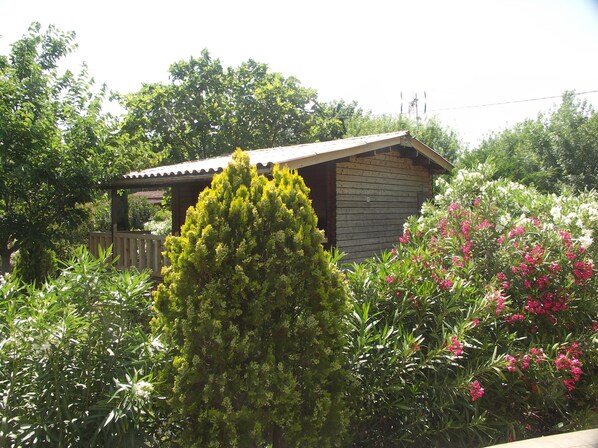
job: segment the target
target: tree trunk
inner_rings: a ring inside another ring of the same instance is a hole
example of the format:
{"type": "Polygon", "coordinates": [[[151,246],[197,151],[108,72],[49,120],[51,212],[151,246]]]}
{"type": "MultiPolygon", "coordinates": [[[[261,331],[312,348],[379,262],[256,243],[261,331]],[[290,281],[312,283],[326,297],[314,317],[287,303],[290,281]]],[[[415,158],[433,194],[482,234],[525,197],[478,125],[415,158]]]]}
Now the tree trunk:
{"type": "Polygon", "coordinates": [[[8,248],[8,244],[4,244],[0,251],[0,257],[1,263],[0,270],[0,274],[6,274],[12,272],[12,267],[10,263],[10,259],[13,252],[14,252],[14,248],[8,248]]]}
{"type": "Polygon", "coordinates": [[[272,448],[287,448],[288,445],[284,439],[282,428],[275,424],[273,429],[272,444],[272,448]]]}

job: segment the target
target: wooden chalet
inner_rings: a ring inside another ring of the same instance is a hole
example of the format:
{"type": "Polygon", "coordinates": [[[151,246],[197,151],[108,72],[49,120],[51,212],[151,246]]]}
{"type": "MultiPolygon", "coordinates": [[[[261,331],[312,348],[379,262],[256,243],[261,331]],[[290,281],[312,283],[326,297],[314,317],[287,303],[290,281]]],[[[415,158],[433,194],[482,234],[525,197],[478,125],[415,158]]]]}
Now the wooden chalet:
{"type": "MultiPolygon", "coordinates": [[[[346,253],[345,261],[359,261],[395,245],[402,234],[404,221],[409,216],[419,213],[422,203],[431,196],[433,175],[449,172],[453,167],[451,163],[425,144],[404,131],[323,142],[249,151],[250,161],[257,166],[259,173],[269,174],[275,164],[282,164],[298,171],[311,191],[312,204],[318,217],[318,225],[324,231],[327,247],[334,246],[346,253]]],[[[185,220],[187,208],[196,204],[200,192],[209,185],[214,175],[226,167],[231,158],[227,155],[133,172],[116,179],[106,187],[112,189],[112,214],[113,232],[91,234],[90,245],[93,252],[100,246],[113,245],[113,254],[119,256],[118,265],[152,269],[155,275],[159,275],[162,265],[167,262],[162,255],[164,237],[131,232],[126,227],[126,195],[118,194],[124,189],[157,189],[170,187],[172,196],[172,233],[177,235],[185,220]]]]}

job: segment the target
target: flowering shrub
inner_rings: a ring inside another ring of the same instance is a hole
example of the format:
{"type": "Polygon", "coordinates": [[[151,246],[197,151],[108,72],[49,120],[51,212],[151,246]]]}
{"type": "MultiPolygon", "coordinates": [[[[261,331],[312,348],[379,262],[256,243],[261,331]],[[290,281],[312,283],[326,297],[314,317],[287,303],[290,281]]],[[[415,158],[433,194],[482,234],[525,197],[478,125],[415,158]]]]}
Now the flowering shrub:
{"type": "Polygon", "coordinates": [[[597,282],[594,264],[598,250],[593,239],[598,227],[598,195],[594,192],[573,196],[542,195],[533,189],[504,180],[492,181],[488,166],[480,166],[478,171],[460,171],[450,183],[440,179],[434,202],[425,203],[420,218],[410,217],[396,249],[361,265],[355,265],[348,274],[354,307],[351,344],[352,368],[363,389],[358,405],[355,445],[421,446],[476,446],[586,427],[596,422],[598,394],[595,384],[597,357],[597,282]]]}
{"type": "Polygon", "coordinates": [[[160,423],[155,414],[156,395],[153,391],[152,373],[161,361],[163,348],[158,339],[148,337],[151,307],[149,274],[115,271],[106,252],[97,259],[81,248],[60,275],[39,288],[20,284],[16,277],[0,278],[0,447],[84,446],[107,446],[132,447],[157,445],[160,423]]]}

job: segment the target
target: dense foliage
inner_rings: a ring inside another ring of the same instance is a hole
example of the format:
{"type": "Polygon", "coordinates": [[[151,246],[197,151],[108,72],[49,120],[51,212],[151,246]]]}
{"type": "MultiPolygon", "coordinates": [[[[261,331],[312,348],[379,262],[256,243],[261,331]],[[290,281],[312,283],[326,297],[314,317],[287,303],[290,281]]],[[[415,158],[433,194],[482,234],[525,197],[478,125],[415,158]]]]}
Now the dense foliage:
{"type": "Polygon", "coordinates": [[[308,191],[300,177],[284,168],[275,168],[271,181],[257,174],[257,169],[249,164],[249,156],[237,150],[227,169],[213,180],[212,186],[201,193],[196,208],[190,208],[180,236],[167,239],[167,253],[173,265],[165,271],[164,284],[157,289],[156,305],[159,315],[155,323],[175,352],[171,371],[165,374],[174,420],[182,426],[181,445],[187,447],[245,446],[251,447],[271,444],[275,447],[338,446],[346,429],[348,415],[346,401],[347,372],[343,369],[346,330],[343,319],[348,309],[346,294],[341,278],[322,249],[322,235],[308,197],[308,191]]]}
{"type": "Polygon", "coordinates": [[[114,271],[106,253],[95,259],[86,251],[81,249],[57,278],[39,288],[21,284],[15,276],[0,281],[0,447],[128,446],[132,447],[157,445],[157,419],[153,412],[155,397],[152,384],[152,372],[162,357],[160,340],[148,338],[151,309],[149,275],[114,271]]]}
{"type": "Polygon", "coordinates": [[[598,250],[593,238],[598,228],[598,197],[594,192],[573,196],[542,195],[533,189],[503,180],[493,181],[487,167],[480,167],[481,171],[460,171],[451,183],[440,180],[435,203],[425,203],[421,218],[410,218],[398,248],[379,259],[354,266],[348,274],[354,307],[350,348],[352,368],[361,385],[355,429],[355,446],[485,446],[492,443],[589,427],[597,423],[598,390],[595,385],[598,364],[597,279],[593,268],[598,250]]]}
{"type": "Polygon", "coordinates": [[[203,50],[201,57],[175,63],[170,68],[170,83],[145,84],[140,91],[122,97],[124,106],[128,112],[123,123],[122,135],[128,144],[159,155],[164,163],[173,163],[231,153],[237,147],[249,149],[265,148],[340,138],[343,130],[342,122],[337,116],[336,109],[318,101],[316,91],[302,86],[296,78],[269,71],[267,65],[250,60],[237,67],[224,68],[218,59],[212,59],[207,50],[203,50]]]}
{"type": "Polygon", "coordinates": [[[463,162],[467,166],[474,166],[478,163],[490,160],[497,167],[495,175],[537,187],[544,192],[557,192],[564,188],[576,191],[598,187],[598,115],[587,102],[576,100],[574,92],[566,92],[563,96],[561,105],[549,114],[541,115],[535,120],[527,120],[492,136],[481,143],[478,148],[465,156],[463,162]]]}
{"type": "Polygon", "coordinates": [[[74,33],[62,33],[52,27],[42,34],[40,24],[33,24],[26,36],[14,43],[9,57],[0,56],[0,253],[3,271],[8,271],[11,253],[19,249],[27,268],[21,270],[25,280],[42,280],[45,275],[43,266],[36,266],[36,261],[47,258],[60,241],[70,237],[70,232],[86,219],[86,210],[82,205],[91,199],[98,181],[115,174],[127,166],[126,160],[136,156],[128,151],[126,155],[121,153],[113,139],[114,122],[100,112],[105,92],[93,93],[92,83],[84,67],[78,76],[68,71],[60,73],[58,63],[74,49],[74,33]]]}

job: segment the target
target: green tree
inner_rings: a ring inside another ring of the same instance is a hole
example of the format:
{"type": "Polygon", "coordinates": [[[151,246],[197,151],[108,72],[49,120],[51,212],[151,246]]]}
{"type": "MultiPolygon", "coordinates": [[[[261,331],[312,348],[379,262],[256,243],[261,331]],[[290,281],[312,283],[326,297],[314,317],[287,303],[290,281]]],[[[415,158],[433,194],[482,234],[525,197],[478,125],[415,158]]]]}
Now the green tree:
{"type": "Polygon", "coordinates": [[[576,100],[574,92],[565,92],[560,106],[548,114],[540,114],[536,120],[526,120],[510,128],[491,136],[482,142],[478,148],[464,156],[461,164],[465,166],[474,166],[479,163],[489,161],[496,167],[496,176],[512,179],[527,185],[532,185],[545,192],[557,192],[564,188],[579,191],[598,187],[598,115],[586,101],[576,100]]]}
{"type": "Polygon", "coordinates": [[[365,112],[358,110],[351,113],[345,123],[346,131],[345,137],[349,137],[394,132],[407,130],[414,136],[449,160],[452,161],[456,160],[462,149],[462,145],[456,133],[451,129],[443,126],[437,119],[433,118],[422,120],[413,120],[403,115],[394,115],[386,114],[376,115],[370,112],[365,112]]]}
{"type": "Polygon", "coordinates": [[[308,198],[308,191],[300,177],[284,168],[275,168],[272,180],[257,175],[257,169],[249,164],[249,156],[237,150],[227,170],[215,177],[211,187],[201,193],[197,206],[190,209],[180,236],[167,239],[167,251],[172,264],[157,292],[155,329],[163,333],[175,352],[171,375],[165,382],[173,387],[169,392],[175,420],[182,425],[181,445],[190,447],[241,446],[339,446],[348,420],[346,401],[347,372],[343,369],[346,330],[344,320],[348,307],[346,293],[340,273],[334,268],[322,248],[322,235],[316,225],[316,217],[308,198]]]}
{"type": "Polygon", "coordinates": [[[145,84],[140,91],[122,97],[122,102],[128,112],[123,125],[123,135],[131,143],[160,155],[164,162],[172,163],[208,157],[231,152],[237,147],[253,149],[339,138],[343,132],[342,122],[328,105],[317,102],[316,90],[302,87],[298,79],[269,71],[267,65],[250,60],[237,67],[224,68],[218,59],[213,59],[205,49],[200,57],[175,63],[169,68],[170,84],[145,84]]]}
{"type": "Polygon", "coordinates": [[[0,56],[0,252],[3,272],[9,270],[9,260],[12,252],[19,249],[28,267],[22,272],[26,280],[42,280],[47,269],[37,261],[46,260],[58,241],[66,238],[85,218],[87,209],[81,206],[91,199],[98,181],[114,174],[124,167],[124,157],[113,140],[114,122],[111,117],[102,114],[102,104],[106,90],[94,93],[92,89],[93,81],[88,76],[84,66],[78,76],[69,71],[61,73],[58,66],[61,59],[74,50],[74,32],[64,33],[51,26],[42,34],[40,24],[34,23],[25,36],[13,44],[10,56],[0,56]]]}

